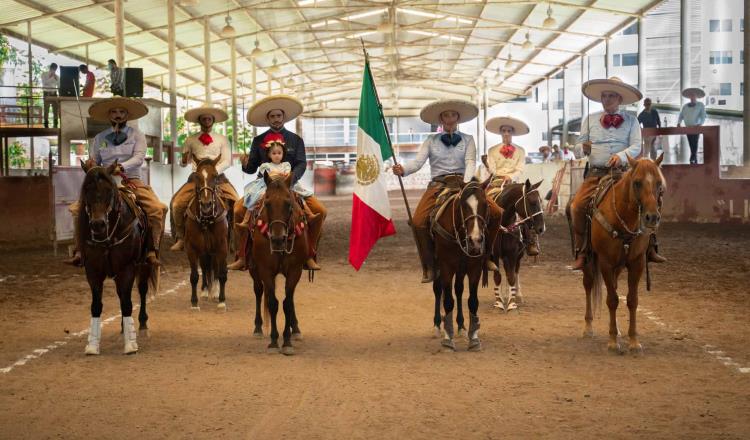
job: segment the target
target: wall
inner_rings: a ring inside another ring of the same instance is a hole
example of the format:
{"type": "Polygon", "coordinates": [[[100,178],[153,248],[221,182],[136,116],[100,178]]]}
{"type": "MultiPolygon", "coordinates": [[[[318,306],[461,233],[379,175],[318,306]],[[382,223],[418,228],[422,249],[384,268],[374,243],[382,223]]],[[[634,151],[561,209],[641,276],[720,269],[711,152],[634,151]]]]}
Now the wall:
{"type": "Polygon", "coordinates": [[[0,204],[3,208],[0,212],[0,222],[3,226],[0,230],[0,247],[11,246],[38,244],[50,241],[52,220],[50,210],[51,202],[49,176],[34,176],[32,177],[0,177],[0,204]]]}

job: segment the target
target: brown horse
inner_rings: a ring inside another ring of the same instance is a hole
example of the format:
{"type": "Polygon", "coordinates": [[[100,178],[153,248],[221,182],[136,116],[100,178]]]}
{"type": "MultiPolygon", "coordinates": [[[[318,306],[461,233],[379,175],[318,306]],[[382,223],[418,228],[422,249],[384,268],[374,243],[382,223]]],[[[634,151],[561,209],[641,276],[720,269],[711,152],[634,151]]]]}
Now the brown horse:
{"type": "Polygon", "coordinates": [[[628,269],[628,283],[627,306],[629,310],[629,349],[632,354],[642,352],[636,328],[636,314],[638,303],[638,285],[645,268],[650,235],[658,226],[660,221],[660,199],[667,185],[659,167],[663,158],[663,153],[655,162],[645,158],[637,160],[627,157],[630,168],[607,193],[596,207],[591,224],[590,246],[591,250],[584,269],[583,283],[586,291],[586,305],[584,337],[593,337],[592,290],[594,307],[601,307],[601,284],[602,278],[607,290],[607,304],[610,316],[608,349],[619,353],[621,349],[617,339],[619,334],[616,315],[619,299],[616,285],[623,269],[628,269]]]}
{"type": "Polygon", "coordinates": [[[159,268],[146,263],[147,243],[151,242],[145,216],[133,201],[126,201],[127,196],[119,190],[114,177],[119,165],[116,161],[106,168],[96,166],[91,161],[81,163],[86,175],[82,184],[80,200],[79,230],[81,235],[82,253],[86,276],[92,292],[91,313],[91,324],[85,354],[96,355],[100,354],[102,298],[104,280],[109,277],[114,279],[120,303],[125,354],[136,353],[138,348],[132,314],[131,290],[136,280],[140,297],[139,327],[140,331],[147,331],[147,303],[146,298],[150,285],[155,291],[158,284],[159,268]]]}
{"type": "Polygon", "coordinates": [[[196,164],[196,170],[191,177],[195,188],[195,196],[190,202],[186,211],[187,220],[185,224],[185,246],[191,269],[190,280],[192,289],[191,296],[191,305],[193,310],[200,310],[198,305],[197,286],[199,277],[198,270],[199,264],[203,276],[202,287],[203,297],[207,298],[210,291],[218,302],[217,309],[226,310],[225,291],[225,286],[227,278],[228,230],[228,211],[222,199],[218,183],[219,175],[216,169],[216,164],[222,159],[220,154],[216,159],[194,160],[196,164]],[[215,277],[219,283],[217,293],[215,277]]]}
{"type": "Polygon", "coordinates": [[[284,275],[285,281],[283,308],[285,319],[283,330],[283,342],[281,353],[287,355],[294,355],[294,349],[291,342],[292,338],[301,339],[294,303],[294,293],[301,276],[305,261],[308,257],[309,246],[302,209],[291,189],[292,185],[292,175],[282,178],[271,178],[266,171],[263,177],[267,187],[264,197],[257,203],[259,211],[252,233],[252,263],[250,269],[256,297],[256,311],[254,335],[262,338],[261,300],[263,304],[264,314],[271,327],[269,350],[275,352],[279,351],[278,340],[279,334],[276,321],[279,305],[275,290],[277,275],[284,275]]]}
{"type": "MultiPolygon", "coordinates": [[[[469,294],[468,303],[470,318],[468,334],[470,351],[481,351],[481,343],[478,332],[480,326],[478,315],[478,289],[482,271],[485,266],[489,243],[488,234],[488,224],[489,210],[483,186],[478,182],[474,179],[462,186],[456,197],[447,202],[448,206],[435,220],[432,226],[435,238],[439,285],[433,285],[437,313],[439,301],[442,295],[444,313],[442,346],[455,351],[454,331],[452,319],[454,304],[452,289],[455,276],[455,283],[461,282],[460,289],[456,289],[457,293],[463,291],[462,279],[467,276],[469,284],[469,294]]],[[[460,295],[457,299],[461,312],[460,295]]]]}

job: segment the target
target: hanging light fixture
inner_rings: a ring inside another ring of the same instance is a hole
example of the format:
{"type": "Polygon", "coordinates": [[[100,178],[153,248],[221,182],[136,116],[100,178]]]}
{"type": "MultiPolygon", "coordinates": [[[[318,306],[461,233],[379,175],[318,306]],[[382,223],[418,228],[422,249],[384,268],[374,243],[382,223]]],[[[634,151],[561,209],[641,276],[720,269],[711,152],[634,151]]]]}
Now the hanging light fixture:
{"type": "Polygon", "coordinates": [[[504,80],[504,76],[503,74],[500,66],[498,66],[496,75],[498,82],[502,82],[504,80]]]}
{"type": "Polygon", "coordinates": [[[508,59],[505,65],[505,69],[507,69],[509,70],[513,68],[513,61],[512,54],[509,50],[508,57],[508,59]]]}
{"type": "Polygon", "coordinates": [[[258,58],[263,52],[259,47],[259,42],[257,38],[257,36],[254,43],[254,48],[249,55],[253,58],[258,58]]]}
{"type": "Polygon", "coordinates": [[[543,27],[549,29],[555,28],[557,27],[557,23],[555,19],[552,16],[553,10],[552,12],[551,4],[549,4],[547,12],[547,16],[543,22],[543,27]]]}
{"type": "Polygon", "coordinates": [[[277,64],[277,60],[275,56],[273,59],[273,64],[267,69],[268,73],[272,75],[276,75],[279,71],[280,70],[277,64]]]}
{"type": "Polygon", "coordinates": [[[523,50],[531,50],[535,47],[533,43],[530,39],[530,33],[531,32],[527,31],[525,40],[522,45],[523,50]]]}
{"type": "Polygon", "coordinates": [[[225,18],[226,25],[221,29],[220,34],[219,34],[221,38],[231,38],[235,37],[236,33],[236,32],[235,28],[231,25],[231,18],[228,14],[225,18]]]}

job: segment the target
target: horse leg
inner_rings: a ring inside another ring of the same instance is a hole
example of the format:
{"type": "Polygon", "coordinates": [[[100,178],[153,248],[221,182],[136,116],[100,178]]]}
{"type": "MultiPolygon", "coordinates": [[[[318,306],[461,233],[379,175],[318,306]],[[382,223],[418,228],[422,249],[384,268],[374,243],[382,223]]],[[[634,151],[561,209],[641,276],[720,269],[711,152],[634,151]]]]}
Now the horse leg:
{"type": "Polygon", "coordinates": [[[227,279],[227,273],[226,254],[222,258],[221,255],[218,259],[218,266],[219,266],[217,271],[219,284],[219,292],[218,299],[219,303],[217,306],[218,310],[226,311],[225,286],[227,279]]]}
{"type": "Polygon", "coordinates": [[[636,261],[631,263],[628,268],[628,285],[627,306],[629,310],[629,318],[630,318],[628,334],[629,338],[629,351],[634,354],[638,354],[642,353],[643,349],[638,339],[638,335],[636,325],[636,318],[638,303],[638,285],[645,266],[644,258],[640,258],[636,261]]]}
{"type": "Polygon", "coordinates": [[[122,272],[118,273],[115,280],[117,293],[119,298],[122,318],[122,325],[124,345],[123,354],[132,354],[138,352],[137,337],[134,322],[132,315],[132,310],[133,306],[131,297],[133,284],[135,279],[135,266],[131,267],[122,272]]]}
{"type": "Polygon", "coordinates": [[[452,318],[454,305],[452,290],[452,281],[453,275],[452,271],[444,270],[446,268],[441,268],[441,280],[444,312],[443,325],[444,330],[441,345],[447,349],[455,350],[455,345],[453,339],[454,335],[454,331],[452,318]]]}
{"type": "Polygon", "coordinates": [[[478,272],[469,277],[469,293],[468,304],[470,317],[470,321],[468,334],[469,340],[468,351],[481,351],[481,341],[479,337],[478,331],[480,327],[478,312],[479,301],[478,298],[478,289],[481,272],[477,271],[478,272]]]}
{"type": "Polygon", "coordinates": [[[505,307],[502,298],[501,286],[502,282],[502,273],[498,270],[493,273],[494,288],[495,302],[493,307],[504,311],[505,307]]]}
{"type": "Polygon", "coordinates": [[[439,338],[441,335],[441,318],[440,307],[441,291],[442,287],[439,279],[435,279],[433,282],[434,304],[434,319],[433,317],[434,332],[433,334],[435,338],[439,338]]]}
{"type": "Polygon", "coordinates": [[[594,333],[592,323],[593,319],[592,304],[592,290],[594,287],[595,277],[593,271],[600,269],[591,265],[585,265],[583,272],[583,284],[585,291],[586,300],[585,315],[585,325],[583,333],[584,338],[588,337],[590,338],[594,336],[594,333]]]}
{"type": "Polygon", "coordinates": [[[515,271],[515,275],[516,281],[515,286],[515,302],[519,305],[523,304],[523,296],[521,290],[520,275],[521,257],[519,257],[516,264],[515,271]]]}
{"type": "Polygon", "coordinates": [[[195,311],[199,311],[200,309],[198,302],[197,289],[197,285],[199,280],[199,276],[198,272],[197,263],[194,258],[189,258],[191,270],[190,274],[191,292],[191,309],[195,311]]]}
{"type": "Polygon", "coordinates": [[[456,319],[457,327],[457,336],[461,338],[466,331],[464,324],[462,297],[464,289],[463,279],[463,275],[457,274],[454,281],[454,285],[456,300],[456,311],[457,315],[456,319]]]}
{"type": "Polygon", "coordinates": [[[266,295],[266,302],[270,313],[271,329],[270,338],[271,336],[271,341],[268,347],[269,353],[277,353],[279,348],[278,343],[279,332],[278,331],[276,319],[279,307],[279,302],[275,295],[275,281],[272,276],[269,281],[264,283],[264,295],[266,295]]]}
{"type": "Polygon", "coordinates": [[[301,331],[298,324],[298,319],[296,313],[296,309],[293,304],[292,312],[291,329],[292,333],[291,334],[293,340],[301,341],[303,338],[301,331]]]}
{"type": "Polygon", "coordinates": [[[620,346],[618,342],[618,336],[619,332],[617,324],[617,318],[616,313],[619,302],[619,298],[617,294],[616,277],[617,276],[613,268],[601,265],[600,266],[602,275],[607,291],[607,299],[606,301],[610,316],[609,335],[608,348],[611,352],[620,353],[620,346]]]}
{"type": "Polygon", "coordinates": [[[506,276],[506,280],[508,285],[508,294],[507,298],[503,298],[504,308],[507,313],[511,310],[516,309],[516,307],[513,296],[513,293],[515,289],[516,281],[516,273],[515,268],[516,264],[514,260],[512,260],[510,256],[503,257],[503,268],[505,272],[506,276]]]}
{"type": "Polygon", "coordinates": [[[291,342],[292,328],[295,318],[294,295],[295,289],[302,272],[300,269],[297,273],[289,273],[285,279],[285,298],[283,302],[283,306],[285,317],[285,322],[283,334],[283,338],[284,338],[281,352],[285,355],[294,355],[294,349],[291,342]]]}
{"type": "Polygon", "coordinates": [[[100,354],[101,328],[101,315],[103,307],[102,298],[104,278],[99,276],[95,277],[89,276],[88,281],[92,292],[91,313],[91,318],[87,344],[85,348],[85,354],[90,355],[96,355],[100,354]]]}
{"type": "Polygon", "coordinates": [[[263,284],[254,278],[253,279],[253,287],[255,295],[256,301],[256,311],[255,315],[253,335],[258,338],[261,338],[263,335],[262,327],[263,323],[261,315],[261,311],[263,294],[263,284]]]}
{"type": "Polygon", "coordinates": [[[150,269],[147,265],[142,268],[138,270],[142,271],[141,272],[138,278],[138,288],[140,300],[140,306],[138,318],[139,320],[139,331],[142,336],[148,336],[148,328],[147,323],[148,319],[147,308],[148,280],[150,269]]]}

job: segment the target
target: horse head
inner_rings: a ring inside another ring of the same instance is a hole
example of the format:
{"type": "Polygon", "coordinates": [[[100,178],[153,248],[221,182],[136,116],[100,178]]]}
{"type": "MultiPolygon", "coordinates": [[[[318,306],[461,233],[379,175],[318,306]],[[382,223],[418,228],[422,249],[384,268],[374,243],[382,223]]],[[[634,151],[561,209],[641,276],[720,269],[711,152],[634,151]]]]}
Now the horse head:
{"type": "Polygon", "coordinates": [[[636,201],[641,216],[640,220],[643,225],[648,228],[655,228],[659,225],[661,217],[660,215],[661,199],[663,193],[666,189],[666,182],[660,168],[664,155],[663,153],[654,161],[648,158],[634,159],[626,155],[629,165],[631,169],[629,173],[629,198],[636,201]]]}
{"type": "Polygon", "coordinates": [[[195,179],[196,191],[198,202],[198,217],[201,222],[212,222],[221,212],[221,206],[220,194],[218,194],[219,174],[216,169],[216,165],[221,159],[221,154],[214,159],[206,159],[198,160],[193,155],[193,160],[196,165],[195,179]]]}
{"type": "Polygon", "coordinates": [[[465,243],[467,254],[471,256],[479,256],[484,250],[484,244],[488,220],[489,210],[485,192],[480,182],[475,178],[464,185],[459,195],[460,217],[461,223],[455,225],[459,235],[464,234],[463,240],[465,243]]]}
{"type": "Polygon", "coordinates": [[[537,188],[542,184],[543,180],[532,185],[527,178],[522,187],[522,193],[521,197],[516,204],[516,209],[521,218],[530,220],[534,231],[538,234],[542,234],[545,230],[545,226],[542,205],[542,199],[537,188]]]}
{"type": "Polygon", "coordinates": [[[119,165],[117,161],[105,168],[97,166],[91,161],[81,162],[82,168],[87,172],[82,186],[81,199],[87,218],[92,240],[97,241],[105,241],[110,234],[110,214],[116,206],[117,185],[112,177],[119,165]]]}
{"type": "Polygon", "coordinates": [[[292,173],[283,178],[279,177],[273,178],[265,171],[263,177],[267,187],[263,200],[261,219],[267,226],[266,233],[270,242],[271,252],[286,252],[287,248],[287,242],[295,232],[296,218],[299,218],[299,208],[293,198],[291,189],[292,185],[292,173]]]}

